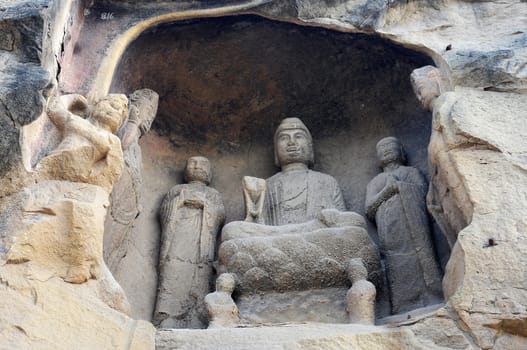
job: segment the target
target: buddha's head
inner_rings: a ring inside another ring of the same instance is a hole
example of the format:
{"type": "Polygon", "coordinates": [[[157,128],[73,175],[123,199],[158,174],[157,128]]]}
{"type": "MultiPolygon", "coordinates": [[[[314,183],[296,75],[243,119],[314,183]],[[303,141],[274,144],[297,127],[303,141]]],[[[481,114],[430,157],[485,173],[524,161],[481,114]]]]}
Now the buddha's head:
{"type": "Polygon", "coordinates": [[[376,148],[379,165],[383,168],[387,165],[391,163],[404,164],[406,161],[405,153],[402,145],[399,140],[395,137],[390,136],[382,139],[377,143],[376,148]]]}
{"type": "Polygon", "coordinates": [[[282,167],[289,164],[298,163],[302,163],[310,167],[314,164],[314,159],[313,144],[310,132],[301,120],[297,118],[286,118],[281,122],[276,131],[274,137],[275,163],[276,166],[282,167]]]}
{"type": "Polygon", "coordinates": [[[196,156],[188,158],[186,165],[184,175],[186,183],[199,182],[203,183],[207,185],[210,183],[212,175],[210,162],[207,158],[200,156],[196,156]]]}

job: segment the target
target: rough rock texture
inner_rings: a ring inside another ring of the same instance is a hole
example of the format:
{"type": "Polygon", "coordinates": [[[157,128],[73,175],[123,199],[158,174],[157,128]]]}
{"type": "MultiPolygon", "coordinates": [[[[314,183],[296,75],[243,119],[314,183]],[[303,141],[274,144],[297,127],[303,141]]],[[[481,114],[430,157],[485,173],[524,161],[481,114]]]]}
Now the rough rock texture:
{"type": "MultiPolygon", "coordinates": [[[[424,55],[397,47],[377,38],[275,22],[256,17],[229,17],[185,22],[153,28],[144,33],[126,50],[114,79],[114,91],[130,91],[146,86],[160,92],[159,112],[149,134],[140,140],[143,153],[144,181],[143,210],[131,235],[130,248],[115,276],[129,294],[137,317],[150,319],[157,285],[156,269],[160,232],[158,212],[163,196],[174,184],[183,182],[183,171],[186,159],[196,154],[207,156],[212,162],[214,175],[211,186],[222,193],[226,210],[227,222],[245,218],[241,186],[243,175],[267,178],[278,171],[273,164],[272,138],[277,125],[286,116],[299,116],[311,131],[315,145],[315,170],[333,176],[341,187],[347,208],[363,214],[365,186],[379,171],[375,158],[375,144],[379,138],[392,134],[405,140],[410,164],[427,173],[426,148],[429,136],[430,114],[420,109],[407,78],[412,69],[431,63],[424,55]],[[136,288],[138,282],[145,287],[136,288]]],[[[99,25],[115,25],[123,19],[116,14],[114,21],[101,21],[93,11],[87,20],[99,25]]],[[[370,224],[369,231],[375,240],[375,227],[370,224]]]]}
{"type": "MultiPolygon", "coordinates": [[[[481,91],[457,91],[443,96],[436,106],[436,115],[449,116],[436,126],[429,150],[437,210],[445,219],[449,241],[454,248],[444,284],[450,307],[448,312],[424,319],[412,326],[418,340],[427,349],[438,347],[459,349],[472,348],[520,349],[525,347],[525,253],[523,236],[526,227],[524,129],[526,78],[526,10],[524,0],[486,1],[327,1],[305,0],[274,1],[258,8],[253,7],[268,1],[231,1],[225,2],[183,1],[97,1],[88,9],[76,7],[76,1],[26,1],[2,0],[0,4],[0,67],[14,67],[1,69],[0,90],[4,88],[4,81],[13,81],[21,66],[35,72],[35,90],[46,89],[40,66],[56,76],[62,43],[65,51],[60,72],[60,87],[70,92],[106,94],[114,73],[114,69],[125,47],[144,29],[154,24],[187,18],[249,12],[309,26],[322,26],[344,32],[360,32],[379,36],[431,57],[452,90],[456,87],[474,87],[481,91]],[[17,41],[24,28],[35,28],[26,41],[17,41]],[[125,31],[149,18],[157,18],[123,35],[125,31]],[[75,19],[77,33],[67,30],[70,19],[75,19]],[[482,89],[506,92],[518,92],[524,95],[483,92],[482,89]],[[24,22],[24,18],[35,18],[37,26],[24,22]],[[15,50],[19,42],[30,49],[15,50]],[[460,329],[467,329],[471,336],[464,335],[460,329]]],[[[406,89],[404,79],[383,71],[373,79],[361,79],[362,63],[354,71],[345,56],[335,54],[323,55],[323,63],[334,57],[346,67],[334,75],[344,77],[344,72],[357,72],[352,78],[346,78],[343,91],[355,91],[345,84],[355,83],[372,102],[366,105],[408,106],[385,109],[373,119],[365,118],[376,113],[361,114],[360,104],[351,104],[353,119],[344,119],[349,127],[340,139],[326,138],[326,143],[340,146],[344,153],[320,163],[322,169],[339,179],[350,177],[362,184],[376,172],[375,164],[368,163],[371,156],[354,154],[354,147],[370,149],[379,135],[372,131],[381,128],[388,133],[418,119],[423,123],[407,134],[420,130],[424,136],[416,138],[414,156],[422,166],[428,157],[422,146],[427,143],[429,122],[421,111],[410,118],[406,112],[418,108],[415,100],[395,105],[389,96],[400,96],[406,89]],[[341,169],[334,174],[327,169],[336,159],[346,168],[361,169],[348,173],[341,169]],[[372,88],[389,82],[387,89],[397,95],[383,94],[384,88],[372,88]],[[355,135],[355,143],[342,148],[349,137],[355,135]],[[367,163],[367,168],[357,167],[358,162],[367,163]]],[[[181,179],[182,160],[196,149],[188,143],[163,134],[156,139],[154,134],[141,145],[148,150],[147,174],[159,182],[146,185],[150,202],[145,204],[145,218],[138,225],[155,228],[161,195],[181,179]]],[[[0,198],[15,192],[32,180],[19,162],[27,145],[18,146],[18,127],[2,105],[1,123],[6,142],[2,144],[0,198]]],[[[132,286],[143,280],[145,288],[135,288],[146,318],[152,306],[159,227],[139,235],[125,259],[140,261],[141,272],[126,282],[132,286]]],[[[256,165],[246,156],[248,173],[228,149],[238,149],[238,144],[225,142],[222,147],[202,146],[203,153],[216,149],[230,175],[219,179],[218,183],[234,183],[238,188],[242,174],[266,177],[272,173],[271,157],[256,165]]],[[[191,338],[176,341],[181,347],[194,348],[218,347],[243,348],[235,333],[244,329],[235,329],[228,332],[179,331],[191,338]]],[[[74,329],[83,329],[91,348],[117,343],[103,329],[90,333],[91,318],[87,317],[57,335],[49,332],[38,335],[38,340],[52,339],[54,349],[74,329]]],[[[24,164],[35,164],[50,139],[46,122],[40,118],[23,129],[37,128],[36,133],[25,133],[34,143],[24,164]]],[[[317,96],[329,101],[323,93],[307,88],[312,94],[297,93],[290,99],[310,113],[312,125],[328,125],[328,107],[321,113],[306,104],[317,96]]],[[[248,339],[255,348],[286,347],[275,343],[296,334],[286,327],[285,333],[271,329],[248,339]]],[[[39,298],[38,310],[11,314],[12,307],[0,314],[11,317],[35,317],[43,309],[52,312],[70,298],[67,294],[58,299],[39,298]]],[[[348,347],[354,342],[350,335],[338,339],[346,343],[330,342],[326,337],[338,327],[317,325],[307,328],[310,333],[325,332],[324,340],[301,343],[306,348],[310,342],[326,348],[348,347]]],[[[200,57],[222,62],[208,53],[204,40],[177,41],[181,52],[193,45],[203,51],[201,55],[186,54],[180,60],[160,59],[167,62],[199,62],[200,57]]],[[[277,63],[280,56],[262,53],[261,48],[272,48],[259,39],[253,51],[247,39],[242,46],[259,57],[270,57],[277,63]]],[[[239,64],[233,69],[219,70],[218,81],[235,81],[232,76],[243,78],[239,64]]],[[[345,199],[348,203],[361,203],[364,194],[344,188],[345,199]]],[[[78,314],[67,312],[59,314],[56,329],[78,314]]],[[[246,62],[219,46],[227,62],[246,62]]],[[[191,74],[198,72],[181,64],[171,64],[162,76],[175,67],[191,74]]],[[[21,107],[22,122],[41,114],[38,107],[27,115],[21,107]]],[[[232,191],[230,197],[239,199],[239,206],[233,199],[233,213],[241,210],[241,196],[232,191]]],[[[223,97],[213,107],[235,106],[236,96],[229,105],[223,97]]],[[[419,348],[413,341],[386,347],[419,348]]],[[[262,118],[266,133],[271,133],[273,120],[262,118]]],[[[185,94],[194,97],[203,88],[192,86],[185,94]]],[[[250,32],[234,23],[236,37],[250,32]]],[[[305,74],[319,65],[311,64],[298,69],[305,74]]],[[[136,59],[141,68],[157,60],[136,59]]],[[[401,66],[400,57],[387,63],[388,67],[401,66]]],[[[322,40],[311,40],[320,54],[322,40]]],[[[214,73],[203,80],[212,88],[214,73]]],[[[161,334],[158,338],[160,348],[168,345],[161,334]]],[[[190,133],[196,141],[203,140],[202,133],[190,133]]],[[[17,333],[9,333],[19,342],[26,340],[17,333]]],[[[82,286],[66,284],[57,278],[51,279],[75,289],[82,286]]],[[[196,37],[217,38],[216,34],[204,35],[198,32],[196,37]]],[[[15,348],[30,347],[29,343],[15,343],[15,348]]],[[[316,138],[324,139],[327,135],[322,128],[316,138]]],[[[85,296],[91,308],[98,303],[85,296]]],[[[372,62],[373,55],[367,53],[365,63],[372,62]]],[[[314,78],[314,86],[327,86],[314,78]]],[[[123,277],[132,272],[125,269],[119,272],[123,277]]],[[[272,34],[273,41],[287,36],[272,34]]],[[[12,96],[12,86],[2,94],[12,96]]],[[[13,290],[2,283],[2,292],[13,290]]],[[[138,52],[152,53],[138,45],[138,52]]],[[[269,81],[276,81],[275,77],[262,74],[269,81]]],[[[16,296],[11,295],[1,300],[16,300],[16,296]]],[[[361,337],[369,349],[376,348],[361,337]]],[[[27,100],[38,101],[38,93],[27,100]]],[[[171,96],[174,90],[166,89],[166,96],[171,96]]],[[[166,79],[166,86],[177,86],[166,79]]],[[[332,115],[343,115],[341,108],[332,115]]],[[[397,55],[381,54],[385,59],[397,55]]],[[[249,82],[256,76],[251,70],[249,82]]],[[[24,82],[15,85],[23,90],[24,82]]],[[[262,115],[269,114],[264,105],[262,115]]],[[[218,90],[230,92],[221,85],[218,90]]],[[[78,342],[68,348],[79,348],[78,342]]],[[[307,62],[301,57],[294,62],[307,62]]],[[[396,332],[408,335],[405,329],[396,332]]],[[[249,66],[263,68],[250,62],[249,66]]]]}
{"type": "MultiPolygon", "coordinates": [[[[141,254],[141,259],[137,259],[135,245],[139,245],[137,237],[144,232],[140,221],[145,215],[144,207],[148,208],[143,199],[143,161],[141,148],[138,142],[150,129],[151,124],[156,115],[159,97],[157,93],[149,89],[141,89],[133,92],[129,97],[130,103],[130,113],[126,122],[118,132],[123,150],[124,164],[123,172],[114,186],[110,198],[110,205],[105,223],[104,250],[104,256],[109,268],[124,289],[132,305],[132,315],[136,318],[151,319],[153,305],[155,301],[155,292],[146,297],[140,292],[150,288],[136,288],[136,283],[130,283],[128,270],[142,271],[141,278],[143,286],[151,281],[157,285],[157,277],[155,266],[149,261],[150,270],[146,268],[141,254]],[[141,305],[145,303],[149,304],[146,311],[141,305]]],[[[157,253],[155,257],[151,256],[152,261],[157,261],[157,253]]],[[[145,232],[144,236],[149,236],[149,232],[145,232]]]]}
{"type": "Polygon", "coordinates": [[[59,98],[51,97],[46,113],[62,134],[59,144],[48,153],[44,157],[37,165],[35,169],[39,179],[44,180],[50,179],[77,182],[97,185],[109,193],[112,191],[113,185],[120,177],[123,167],[123,155],[119,138],[114,134],[128,114],[128,100],[124,94],[110,94],[92,105],[84,104],[85,100],[81,95],[66,95],[59,98]],[[77,104],[81,104],[82,108],[90,111],[87,116],[82,116],[81,112],[71,111],[77,104]],[[71,105],[64,105],[59,100],[72,98],[71,105]]]}
{"type": "Polygon", "coordinates": [[[278,235],[269,237],[262,236],[258,237],[236,238],[222,242],[218,252],[220,272],[228,272],[237,274],[240,279],[237,291],[251,294],[263,291],[282,291],[341,286],[345,286],[349,284],[346,270],[346,266],[350,258],[362,258],[369,273],[369,279],[378,285],[382,285],[382,272],[377,248],[371,240],[364,228],[355,226],[342,227],[321,228],[300,233],[282,233],[278,235]]]}
{"type": "Polygon", "coordinates": [[[40,66],[39,55],[42,49],[43,26],[45,5],[27,2],[25,4],[0,2],[0,47],[0,111],[0,132],[2,136],[0,143],[0,198],[16,191],[24,185],[24,171],[22,165],[22,155],[19,140],[21,126],[31,123],[42,113],[45,102],[43,93],[50,81],[50,74],[40,66]]]}
{"type": "Polygon", "coordinates": [[[524,59],[527,48],[525,42],[527,34],[524,29],[526,24],[524,2],[515,0],[499,1],[449,1],[445,2],[407,1],[357,1],[341,0],[320,2],[316,0],[291,0],[264,6],[261,11],[274,17],[297,18],[304,22],[323,25],[344,30],[374,32],[400,43],[407,47],[418,47],[429,53],[443,72],[447,73],[452,86],[463,86],[505,91],[527,92],[526,68],[524,59]]]}
{"type": "MultiPolygon", "coordinates": [[[[301,325],[289,325],[248,328],[240,328],[201,330],[162,330],[157,332],[156,341],[156,349],[160,350],[177,349],[194,349],[198,350],[213,349],[227,349],[231,350],[254,349],[260,350],[299,349],[333,349],[382,350],[386,349],[421,350],[472,349],[465,339],[448,339],[448,335],[436,336],[435,341],[424,340],[416,335],[410,328],[405,327],[397,329],[377,326],[353,325],[334,325],[312,323],[301,325]]],[[[449,337],[453,338],[453,334],[449,337]]]]}
{"type": "Polygon", "coordinates": [[[97,281],[92,280],[82,285],[69,284],[46,273],[26,275],[26,269],[21,265],[8,264],[0,267],[0,330],[0,350],[19,349],[93,349],[154,350],[154,328],[149,322],[131,320],[122,313],[111,308],[101,300],[98,290],[97,281]]]}
{"type": "Polygon", "coordinates": [[[309,289],[302,291],[268,292],[264,293],[246,295],[242,294],[236,298],[236,304],[239,309],[243,324],[253,325],[280,324],[293,322],[298,323],[312,322],[329,323],[349,323],[349,318],[346,309],[346,295],[348,288],[344,287],[331,287],[333,288],[315,289],[309,289]]]}
{"type": "Polygon", "coordinates": [[[349,279],[352,284],[351,288],[347,291],[346,296],[347,305],[346,310],[348,314],[348,318],[350,323],[366,324],[375,325],[375,310],[376,288],[371,282],[367,280],[368,272],[361,258],[354,258],[349,261],[347,269],[349,279]]]}
{"type": "Polygon", "coordinates": [[[522,94],[488,92],[460,89],[445,94],[435,102],[433,128],[430,150],[433,169],[441,169],[431,180],[438,184],[440,200],[445,206],[445,215],[455,216],[454,222],[470,219],[470,224],[459,232],[443,281],[445,297],[463,322],[469,329],[476,344],[484,349],[504,349],[513,341],[511,337],[527,337],[527,291],[525,287],[527,246],[525,242],[527,199],[527,174],[526,145],[527,129],[525,122],[527,115],[527,100],[522,94]]]}
{"type": "Polygon", "coordinates": [[[144,186],[153,190],[163,182],[180,183],[185,161],[188,157],[198,154],[208,157],[213,165],[215,175],[212,186],[224,194],[227,221],[240,220],[245,216],[241,185],[243,176],[267,178],[276,173],[271,146],[276,127],[285,116],[299,117],[311,132],[315,146],[315,171],[331,175],[341,186],[346,208],[363,213],[365,186],[378,171],[375,155],[375,143],[384,136],[395,135],[404,141],[409,157],[409,163],[427,174],[426,147],[429,136],[430,114],[420,109],[407,78],[412,70],[432,62],[425,55],[396,46],[379,38],[358,34],[346,34],[319,28],[312,28],[271,21],[253,15],[222,18],[196,20],[155,27],[146,31],[126,50],[113,79],[111,91],[126,92],[147,86],[160,93],[159,113],[147,138],[156,146],[143,145],[144,158],[151,158],[158,168],[156,178],[145,178],[144,186]]]}
{"type": "Polygon", "coordinates": [[[232,297],[236,282],[235,280],[235,276],[231,274],[221,274],[216,281],[216,289],[214,292],[207,294],[204,300],[207,310],[209,323],[207,328],[235,327],[239,322],[239,311],[232,297]]]}
{"type": "Polygon", "coordinates": [[[0,317],[2,346],[12,349],[29,349],[37,345],[41,349],[63,348],[61,349],[104,347],[112,343],[118,348],[144,349],[152,346],[152,326],[147,323],[137,323],[126,316],[131,310],[122,289],[113,278],[102,259],[102,238],[104,230],[104,219],[108,202],[108,193],[98,186],[62,181],[43,181],[9,198],[9,205],[3,209],[0,219],[0,275],[2,299],[0,317]],[[94,332],[81,332],[88,323],[94,332]]]}
{"type": "MultiPolygon", "coordinates": [[[[2,135],[0,142],[0,200],[5,196],[16,192],[26,185],[31,183],[32,179],[22,165],[23,158],[32,158],[31,151],[25,152],[25,150],[31,148],[29,144],[41,139],[39,134],[33,135],[33,140],[21,140],[21,131],[41,116],[43,110],[52,85],[52,81],[59,69],[57,59],[63,42],[71,7],[76,1],[65,0],[53,1],[48,0],[28,1],[10,1],[2,0],[0,4],[0,90],[0,131],[2,135]]],[[[34,154],[40,152],[49,140],[44,140],[33,149],[34,154]]]]}
{"type": "Polygon", "coordinates": [[[104,230],[100,219],[105,217],[109,194],[97,186],[60,181],[47,181],[26,189],[8,200],[10,204],[3,210],[0,222],[1,224],[2,251],[1,262],[11,264],[27,263],[37,266],[37,272],[49,270],[49,276],[61,276],[66,282],[81,283],[91,278],[100,277],[103,263],[102,257],[102,237],[104,230]]]}
{"type": "MultiPolygon", "coordinates": [[[[250,323],[283,322],[294,321],[298,322],[307,321],[346,322],[346,291],[349,284],[347,273],[348,262],[352,258],[362,258],[367,268],[368,278],[382,289],[383,275],[377,249],[363,226],[346,224],[342,227],[329,227],[318,221],[301,224],[277,226],[268,226],[242,222],[233,222],[224,228],[222,235],[223,241],[218,250],[219,273],[227,272],[236,274],[238,280],[236,291],[240,301],[239,305],[241,318],[250,323]],[[244,227],[244,223],[250,229],[240,234],[239,229],[244,227]]],[[[344,214],[332,209],[324,212],[344,214]]]]}

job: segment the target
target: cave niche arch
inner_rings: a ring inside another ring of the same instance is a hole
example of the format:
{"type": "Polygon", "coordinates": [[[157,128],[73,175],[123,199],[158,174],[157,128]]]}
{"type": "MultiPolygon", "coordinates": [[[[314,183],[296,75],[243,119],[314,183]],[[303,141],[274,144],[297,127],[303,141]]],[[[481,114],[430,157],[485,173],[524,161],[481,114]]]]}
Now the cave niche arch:
{"type": "MultiPolygon", "coordinates": [[[[418,167],[428,178],[427,151],[431,127],[431,114],[421,108],[410,86],[409,75],[413,69],[434,64],[430,57],[422,53],[408,49],[376,36],[342,32],[275,21],[252,15],[214,17],[159,24],[145,30],[125,50],[114,73],[110,91],[129,94],[138,88],[151,88],[160,94],[158,114],[150,132],[140,142],[143,154],[143,212],[136,238],[150,254],[145,259],[148,269],[155,272],[160,229],[157,222],[158,208],[165,193],[174,185],[182,182],[185,162],[189,156],[202,155],[209,158],[213,166],[214,177],[211,185],[223,194],[227,215],[227,222],[244,218],[241,179],[245,175],[267,178],[277,171],[273,163],[272,137],[275,127],[285,116],[296,116],[303,120],[313,135],[315,150],[315,170],[331,174],[340,183],[348,209],[364,214],[365,185],[379,172],[375,154],[375,144],[382,137],[395,135],[404,143],[409,164],[418,167]]],[[[146,287],[151,291],[130,297],[133,309],[140,303],[146,319],[155,299],[155,280],[146,287]]],[[[124,263],[119,272],[113,271],[125,290],[134,289],[137,281],[123,280],[130,268],[124,263]]],[[[444,247],[439,247],[444,265],[448,254],[444,247]]],[[[370,224],[369,233],[376,239],[375,227],[370,224]]]]}

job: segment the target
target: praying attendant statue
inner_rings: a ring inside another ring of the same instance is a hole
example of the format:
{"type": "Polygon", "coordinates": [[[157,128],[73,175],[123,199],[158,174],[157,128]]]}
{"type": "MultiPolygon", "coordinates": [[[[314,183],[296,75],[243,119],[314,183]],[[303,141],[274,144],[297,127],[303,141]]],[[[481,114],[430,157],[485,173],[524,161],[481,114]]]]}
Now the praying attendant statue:
{"type": "Polygon", "coordinates": [[[174,186],[166,195],[161,205],[160,214],[162,234],[159,261],[159,275],[158,292],[154,318],[154,323],[163,328],[202,328],[206,326],[208,318],[204,303],[204,298],[212,288],[214,250],[217,234],[225,218],[224,206],[219,192],[208,186],[211,180],[211,168],[209,160],[204,157],[190,157],[187,162],[185,170],[185,179],[187,183],[174,186]]]}
{"type": "Polygon", "coordinates": [[[383,171],[367,184],[366,202],[365,204],[367,217],[376,223],[379,239],[381,252],[384,253],[387,278],[393,314],[400,313],[416,307],[428,305],[441,301],[441,273],[436,260],[431,235],[428,216],[426,209],[425,198],[427,191],[427,184],[422,174],[414,167],[405,166],[405,155],[401,144],[396,137],[387,137],[379,141],[377,145],[377,156],[383,171]]]}

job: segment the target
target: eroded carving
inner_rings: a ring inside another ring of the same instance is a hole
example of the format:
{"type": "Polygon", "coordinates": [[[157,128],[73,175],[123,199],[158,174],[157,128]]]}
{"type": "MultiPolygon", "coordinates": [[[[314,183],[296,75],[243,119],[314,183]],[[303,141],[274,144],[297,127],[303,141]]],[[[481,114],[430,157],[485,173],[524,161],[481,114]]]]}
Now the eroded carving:
{"type": "Polygon", "coordinates": [[[41,178],[93,184],[102,187],[109,193],[113,185],[120,175],[123,167],[123,156],[119,139],[115,134],[128,112],[128,101],[125,95],[119,94],[111,94],[98,101],[94,106],[90,106],[83,96],[74,94],[51,98],[47,110],[48,116],[62,133],[63,137],[59,145],[40,161],[36,169],[41,178]],[[87,115],[86,120],[81,116],[87,115]]]}
{"type": "Polygon", "coordinates": [[[102,246],[104,230],[104,221],[108,205],[108,197],[113,184],[121,172],[123,160],[119,138],[113,134],[119,127],[127,112],[127,100],[124,95],[112,94],[90,106],[84,97],[76,94],[50,98],[47,113],[52,121],[62,133],[62,139],[58,146],[42,159],[35,169],[40,182],[11,197],[12,203],[3,214],[1,232],[2,240],[0,249],[3,253],[2,260],[25,267],[26,273],[42,281],[58,276],[68,283],[82,284],[92,279],[97,280],[86,284],[94,287],[96,295],[110,307],[129,314],[130,307],[123,291],[109,271],[103,259],[102,246]]]}
{"type": "Polygon", "coordinates": [[[265,180],[258,178],[248,176],[244,176],[242,182],[244,198],[246,209],[246,216],[245,221],[258,223],[263,224],[264,222],[263,212],[266,189],[266,184],[265,180]]]}
{"type": "Polygon", "coordinates": [[[206,305],[209,319],[209,323],[208,328],[214,328],[233,327],[240,323],[238,308],[231,296],[234,290],[236,282],[235,281],[234,275],[228,273],[224,273],[219,275],[216,281],[216,291],[207,295],[204,300],[206,305]]]}
{"type": "Polygon", "coordinates": [[[447,91],[446,84],[442,79],[440,71],[438,68],[431,66],[426,66],[413,70],[410,76],[412,87],[415,94],[425,110],[432,111],[433,105],[435,101],[443,92],[447,91]]]}
{"type": "Polygon", "coordinates": [[[211,289],[215,243],[217,234],[225,218],[224,208],[220,193],[214,189],[208,186],[212,176],[210,163],[206,157],[190,157],[187,162],[185,170],[185,179],[187,183],[174,186],[166,195],[161,205],[160,216],[162,229],[161,246],[159,261],[159,277],[158,292],[154,318],[154,323],[164,328],[203,328],[207,323],[207,314],[203,300],[205,296],[211,289]]]}
{"type": "Polygon", "coordinates": [[[376,223],[382,252],[385,258],[387,278],[389,286],[392,312],[397,313],[417,307],[428,305],[441,300],[441,274],[436,259],[430,234],[429,221],[425,203],[427,184],[423,176],[415,167],[405,166],[405,156],[401,143],[394,137],[388,137],[379,141],[377,145],[377,155],[383,172],[370,181],[367,187],[366,201],[365,205],[368,218],[376,223]]]}
{"type": "Polygon", "coordinates": [[[140,137],[144,136],[149,130],[152,122],[156,115],[159,97],[157,93],[149,89],[140,89],[130,95],[130,111],[127,121],[118,132],[123,150],[124,162],[124,168],[121,175],[113,188],[110,199],[109,214],[105,223],[105,235],[104,240],[105,260],[113,272],[119,263],[121,258],[126,255],[128,247],[126,238],[133,228],[137,218],[141,211],[142,161],[141,149],[138,142],[140,137]]]}
{"type": "Polygon", "coordinates": [[[347,302],[347,310],[350,323],[367,324],[375,324],[375,307],[376,289],[374,285],[367,280],[368,273],[361,258],[355,258],[350,260],[348,267],[348,277],[353,286],[348,291],[346,296],[347,302]]]}

